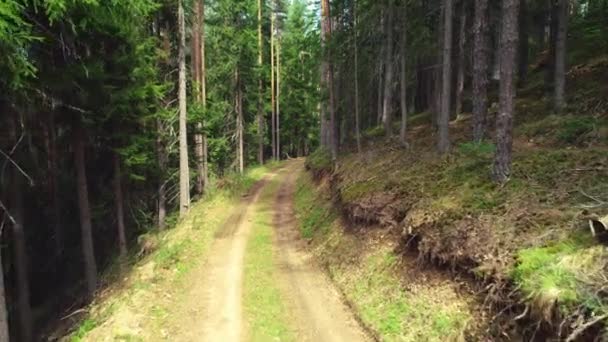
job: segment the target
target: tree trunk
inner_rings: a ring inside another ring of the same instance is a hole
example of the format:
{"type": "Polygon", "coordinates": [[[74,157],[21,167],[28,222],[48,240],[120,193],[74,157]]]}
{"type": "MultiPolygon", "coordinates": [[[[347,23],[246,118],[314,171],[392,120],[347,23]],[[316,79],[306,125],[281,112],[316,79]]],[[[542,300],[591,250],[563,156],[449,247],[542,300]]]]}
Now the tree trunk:
{"type": "Polygon", "coordinates": [[[190,202],[190,194],[188,152],[187,129],[187,115],[186,80],[185,52],[186,46],[185,17],[183,5],[183,0],[179,0],[178,9],[179,43],[178,61],[179,61],[179,149],[179,155],[180,165],[179,169],[180,181],[180,217],[184,217],[189,210],[190,202]]]}
{"type": "Polygon", "coordinates": [[[548,0],[549,24],[549,30],[548,53],[545,74],[545,90],[546,94],[550,96],[555,94],[555,90],[554,86],[555,76],[556,49],[558,25],[558,7],[554,0],[548,0]]]}
{"type": "Polygon", "coordinates": [[[332,28],[329,3],[329,0],[321,0],[322,12],[322,36],[324,37],[325,47],[325,58],[327,62],[327,86],[329,93],[329,111],[330,115],[329,124],[329,137],[332,159],[334,162],[337,158],[338,149],[336,113],[335,98],[335,93],[333,75],[333,64],[331,54],[331,50],[328,45],[329,41],[331,40],[332,28]]]}
{"type": "Polygon", "coordinates": [[[163,230],[165,228],[166,212],[166,183],[164,179],[166,173],[168,158],[162,137],[163,135],[162,123],[160,119],[157,119],[157,130],[156,145],[157,159],[159,171],[160,176],[157,191],[157,204],[158,218],[157,216],[159,230],[163,230]]]}
{"type": "Polygon", "coordinates": [[[441,113],[438,122],[439,134],[438,149],[441,154],[444,154],[448,152],[450,147],[449,134],[449,124],[451,108],[451,92],[452,68],[451,64],[452,52],[453,0],[444,0],[445,12],[444,21],[444,40],[443,57],[442,80],[441,113]]]}
{"type": "Polygon", "coordinates": [[[277,42],[277,83],[277,103],[276,126],[276,142],[277,146],[276,159],[279,160],[281,159],[281,153],[280,130],[280,98],[281,92],[280,88],[281,80],[281,49],[280,38],[277,42]]]}
{"type": "Polygon", "coordinates": [[[91,215],[88,193],[86,170],[85,151],[85,132],[79,117],[74,128],[74,148],[77,183],[78,198],[80,219],[82,234],[82,246],[84,258],[85,272],[86,282],[89,300],[93,298],[97,284],[97,269],[94,250],[91,215]]]}
{"type": "MultiPolygon", "coordinates": [[[[200,104],[202,103],[201,83],[201,77],[202,69],[201,65],[202,61],[201,48],[201,21],[202,17],[201,10],[201,4],[198,0],[194,0],[194,16],[192,24],[192,62],[193,94],[196,102],[200,104]]],[[[205,181],[203,142],[203,137],[202,133],[203,129],[203,125],[200,121],[196,123],[196,131],[194,136],[195,146],[195,154],[197,170],[196,187],[197,194],[201,195],[204,193],[205,181]]]]}
{"type": "Polygon", "coordinates": [[[357,148],[357,150],[360,154],[361,150],[360,121],[360,111],[359,88],[359,64],[358,41],[358,33],[357,0],[353,0],[353,21],[354,43],[354,64],[355,62],[354,71],[355,92],[354,96],[355,108],[355,133],[357,148]]]}
{"type": "Polygon", "coordinates": [[[236,120],[237,142],[237,150],[238,172],[242,174],[244,170],[244,158],[243,125],[243,116],[242,91],[241,87],[240,74],[238,68],[235,72],[235,80],[236,90],[235,103],[237,116],[236,120]]]}
{"type": "Polygon", "coordinates": [[[519,0],[503,0],[502,11],[503,16],[501,33],[500,52],[501,57],[500,70],[501,76],[499,94],[499,111],[497,116],[496,129],[496,151],[493,174],[495,181],[501,183],[505,183],[509,179],[511,172],[512,150],[512,138],[514,108],[515,86],[514,80],[516,64],[516,57],[518,34],[518,24],[519,0]]]}
{"type": "Polygon", "coordinates": [[[567,32],[568,10],[568,0],[558,0],[557,7],[557,28],[555,46],[555,69],[554,92],[554,108],[557,113],[561,113],[564,109],[566,104],[565,99],[566,66],[566,54],[567,32]]]}
{"type": "Polygon", "coordinates": [[[271,15],[271,75],[271,107],[272,105],[271,118],[272,154],[274,160],[277,160],[276,151],[277,151],[276,146],[276,96],[275,73],[275,27],[276,15],[273,8],[271,15]]]}
{"type": "Polygon", "coordinates": [[[264,93],[262,72],[263,64],[263,21],[262,23],[263,15],[263,0],[258,0],[258,64],[260,75],[259,73],[258,88],[258,119],[258,160],[259,164],[264,164],[264,93]]]}
{"type": "MultiPolygon", "coordinates": [[[[205,26],[205,0],[200,0],[200,9],[201,13],[200,24],[201,37],[200,50],[201,50],[200,57],[200,87],[201,91],[200,93],[203,109],[207,110],[206,74],[206,52],[205,47],[206,43],[205,26]]],[[[203,187],[205,188],[209,182],[208,179],[209,170],[208,163],[208,147],[207,136],[205,130],[205,122],[204,119],[200,126],[202,130],[202,155],[203,163],[202,167],[203,177],[203,187]]]]}
{"type": "Polygon", "coordinates": [[[487,34],[488,22],[488,0],[475,0],[474,37],[474,52],[475,60],[473,64],[473,82],[472,86],[473,90],[473,142],[480,142],[484,139],[486,123],[487,111],[488,59],[488,38],[487,34]]]}
{"type": "MultiPolygon", "coordinates": [[[[12,213],[9,213],[12,217],[14,248],[14,253],[17,282],[17,305],[21,340],[28,342],[32,340],[32,317],[30,301],[30,291],[29,280],[28,261],[26,237],[24,229],[24,216],[22,179],[23,175],[11,164],[11,183],[10,185],[12,201],[12,213]]],[[[16,143],[18,140],[15,122],[11,120],[9,123],[9,134],[11,141],[16,143]]],[[[14,158],[16,153],[11,156],[14,158]]]]}
{"type": "Polygon", "coordinates": [[[390,137],[392,133],[391,119],[392,113],[392,108],[393,72],[394,67],[393,54],[393,17],[394,19],[393,4],[394,0],[388,0],[387,13],[387,28],[386,43],[385,68],[385,74],[383,108],[382,120],[384,125],[385,134],[390,137]]]}
{"type": "Polygon", "coordinates": [[[400,52],[400,100],[401,118],[400,137],[400,141],[403,146],[407,146],[407,118],[408,114],[407,101],[407,55],[406,57],[407,51],[406,45],[407,41],[407,18],[406,14],[407,4],[404,2],[403,10],[401,15],[403,16],[402,21],[401,29],[400,52]]]}
{"type": "Polygon", "coordinates": [[[9,332],[8,315],[6,299],[6,294],[4,280],[4,273],[2,256],[0,252],[0,341],[4,341],[9,342],[9,332]]]}
{"type": "Polygon", "coordinates": [[[52,224],[54,232],[53,240],[55,245],[55,256],[58,261],[61,257],[63,249],[63,231],[61,225],[61,212],[59,194],[58,181],[57,149],[55,128],[54,113],[50,111],[48,121],[44,127],[45,143],[47,154],[48,189],[50,200],[52,204],[52,224]]]}
{"type": "Polygon", "coordinates": [[[463,1],[460,5],[459,35],[458,46],[459,51],[458,54],[457,80],[456,85],[456,115],[462,114],[462,105],[464,89],[465,78],[466,56],[466,44],[467,36],[466,38],[467,6],[467,2],[463,1]]]}
{"type": "Polygon", "coordinates": [[[527,81],[529,58],[529,28],[528,9],[527,0],[521,0],[520,6],[519,23],[520,28],[519,39],[519,50],[518,83],[520,87],[524,85],[527,81]]]}
{"type": "Polygon", "coordinates": [[[118,238],[120,255],[121,259],[125,259],[127,255],[127,245],[125,229],[124,216],[124,204],[121,181],[121,175],[120,158],[119,154],[115,152],[113,157],[114,175],[114,182],[113,182],[116,212],[118,238]]]}

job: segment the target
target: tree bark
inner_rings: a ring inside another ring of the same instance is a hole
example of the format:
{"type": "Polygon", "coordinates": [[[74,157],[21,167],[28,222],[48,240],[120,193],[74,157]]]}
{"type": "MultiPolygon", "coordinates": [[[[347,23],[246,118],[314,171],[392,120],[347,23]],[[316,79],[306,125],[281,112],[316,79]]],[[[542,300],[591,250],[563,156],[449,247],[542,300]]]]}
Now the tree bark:
{"type": "MultiPolygon", "coordinates": [[[[32,341],[32,316],[30,300],[30,293],[28,263],[26,236],[24,228],[24,210],[23,203],[22,174],[12,165],[11,179],[12,178],[10,186],[12,201],[12,220],[14,247],[14,253],[17,282],[17,305],[21,340],[27,342],[32,341]]],[[[9,124],[9,132],[10,140],[16,143],[18,141],[16,123],[10,119],[9,124]]],[[[15,158],[15,152],[12,157],[15,158]]]]}
{"type": "Polygon", "coordinates": [[[354,99],[355,105],[355,135],[357,147],[357,151],[360,153],[362,149],[361,146],[360,123],[360,110],[359,87],[359,63],[358,40],[358,29],[357,4],[358,4],[357,0],[353,0],[352,8],[353,12],[353,21],[354,43],[354,57],[355,69],[354,73],[355,89],[354,99]]]}
{"type": "Polygon", "coordinates": [[[63,230],[61,224],[61,210],[59,196],[58,179],[57,150],[54,115],[51,111],[46,125],[44,125],[45,145],[47,153],[48,189],[50,200],[52,204],[52,223],[54,234],[53,239],[55,246],[55,257],[59,260],[63,252],[63,230]]]}
{"type": "Polygon", "coordinates": [[[85,132],[79,117],[74,128],[74,149],[76,169],[78,198],[80,219],[82,234],[82,246],[84,258],[86,283],[89,299],[93,299],[97,284],[97,269],[94,250],[91,216],[88,191],[86,171],[85,150],[85,132]]]}
{"type": "Polygon", "coordinates": [[[527,81],[529,58],[529,28],[528,9],[527,0],[521,0],[520,6],[519,23],[520,28],[519,39],[519,50],[518,83],[520,87],[524,85],[527,81]]]}
{"type": "Polygon", "coordinates": [[[263,0],[258,0],[258,65],[259,69],[258,92],[258,119],[258,160],[259,164],[264,164],[264,92],[262,72],[263,64],[263,21],[262,23],[263,15],[263,0]]]}
{"type": "Polygon", "coordinates": [[[464,89],[465,78],[466,56],[466,43],[467,39],[466,35],[467,11],[467,2],[462,1],[460,5],[459,23],[458,58],[457,74],[456,91],[456,115],[462,114],[462,105],[464,89]]]}
{"type": "Polygon", "coordinates": [[[392,116],[392,107],[393,73],[394,66],[393,45],[393,30],[394,32],[393,21],[394,17],[393,4],[394,0],[388,0],[387,11],[387,27],[386,44],[385,67],[385,76],[383,100],[383,112],[382,119],[384,126],[385,134],[390,137],[392,133],[392,116]]]}
{"type": "Polygon", "coordinates": [[[450,147],[449,134],[449,123],[451,107],[451,93],[452,67],[451,62],[452,52],[453,0],[444,0],[445,11],[444,24],[444,40],[443,57],[442,80],[441,113],[438,122],[439,133],[438,150],[442,155],[448,152],[450,147]]]}
{"type": "MultiPolygon", "coordinates": [[[[205,47],[206,43],[205,26],[205,0],[200,0],[200,9],[201,13],[200,26],[201,36],[200,51],[201,49],[200,58],[200,80],[201,98],[203,109],[206,110],[207,108],[206,74],[206,52],[205,47]]],[[[202,145],[203,177],[203,187],[205,188],[209,182],[208,179],[209,170],[208,163],[208,145],[207,136],[205,130],[205,121],[201,122],[202,136],[202,145]]]]}
{"type": "Polygon", "coordinates": [[[557,28],[555,46],[555,69],[554,92],[554,108],[557,113],[561,113],[564,109],[566,104],[565,97],[566,67],[566,54],[567,32],[568,10],[568,0],[558,0],[557,7],[557,28]]]}
{"type": "Polygon", "coordinates": [[[403,10],[401,15],[403,16],[402,21],[401,29],[400,52],[400,100],[401,118],[400,137],[400,141],[403,146],[407,146],[407,118],[408,114],[407,101],[407,69],[406,71],[407,63],[407,49],[406,45],[407,41],[407,18],[406,14],[407,6],[406,2],[404,2],[403,10]]]}
{"type": "Polygon", "coordinates": [[[113,182],[116,212],[117,224],[117,229],[119,246],[119,250],[121,259],[125,259],[127,255],[127,245],[125,229],[124,216],[124,203],[121,180],[121,173],[120,158],[119,154],[115,152],[113,157],[114,175],[114,182],[113,182]]]}
{"type": "Polygon", "coordinates": [[[275,38],[276,14],[273,8],[271,15],[271,33],[270,31],[271,39],[271,104],[272,108],[271,113],[271,119],[272,153],[273,159],[276,160],[277,159],[276,152],[277,151],[276,146],[276,95],[275,72],[275,38]]]}
{"type": "Polygon", "coordinates": [[[487,34],[488,12],[488,0],[475,0],[474,37],[474,52],[475,60],[473,64],[473,82],[472,86],[473,90],[473,142],[480,142],[484,139],[487,113],[488,58],[488,38],[487,34]]]}
{"type": "Polygon", "coordinates": [[[497,116],[496,129],[496,151],[493,174],[495,181],[501,183],[505,183],[509,178],[511,173],[512,151],[512,140],[514,100],[516,90],[514,81],[515,77],[517,43],[518,37],[518,24],[519,0],[503,0],[502,9],[502,14],[503,18],[502,23],[500,47],[500,72],[501,76],[499,94],[499,111],[497,116]]]}
{"type": "Polygon", "coordinates": [[[244,170],[244,158],[243,123],[243,114],[242,93],[240,75],[238,68],[235,72],[235,80],[236,90],[235,103],[237,116],[236,120],[237,142],[237,150],[238,172],[242,174],[244,170]]]}
{"type": "Polygon", "coordinates": [[[333,162],[337,159],[338,147],[337,124],[336,117],[335,94],[333,74],[333,64],[331,54],[331,50],[328,44],[331,40],[332,26],[330,13],[329,0],[321,0],[322,12],[322,35],[324,38],[325,46],[325,58],[327,62],[327,86],[329,93],[329,102],[328,109],[330,114],[329,125],[329,138],[331,154],[333,162]]]}
{"type": "Polygon", "coordinates": [[[280,129],[280,97],[281,93],[280,89],[281,79],[281,45],[280,38],[277,42],[277,99],[277,103],[276,126],[276,142],[277,146],[276,159],[279,160],[281,159],[281,152],[280,129]]]}
{"type": "Polygon", "coordinates": [[[555,73],[556,51],[558,24],[558,13],[559,15],[558,7],[554,0],[547,0],[547,3],[549,15],[549,30],[548,53],[545,74],[545,93],[550,96],[555,94],[555,73]]]}
{"type": "MultiPolygon", "coordinates": [[[[202,78],[201,76],[202,70],[201,64],[202,62],[201,45],[201,23],[202,17],[201,8],[201,4],[198,0],[194,0],[194,16],[192,24],[192,63],[193,93],[195,99],[197,103],[202,104],[201,82],[202,78]]],[[[196,132],[194,136],[195,144],[195,154],[197,170],[196,187],[197,194],[202,195],[204,192],[205,182],[205,178],[203,142],[203,125],[200,121],[196,123],[196,132]]]]}
{"type": "Polygon", "coordinates": [[[159,231],[165,229],[166,211],[166,182],[164,178],[166,174],[168,159],[162,136],[163,136],[163,131],[161,119],[157,119],[156,126],[157,124],[156,148],[157,160],[159,172],[160,175],[157,190],[157,218],[159,231]]]}
{"type": "Polygon", "coordinates": [[[187,111],[186,78],[185,54],[186,44],[185,19],[183,4],[183,0],[179,0],[178,7],[179,44],[178,60],[179,64],[179,92],[178,96],[179,100],[179,153],[180,165],[179,169],[180,181],[180,217],[184,217],[188,211],[190,206],[190,194],[189,173],[188,152],[187,129],[187,111]]]}
{"type": "Polygon", "coordinates": [[[6,294],[4,280],[4,273],[2,256],[0,252],[0,341],[9,341],[9,331],[8,316],[6,298],[6,294]]]}

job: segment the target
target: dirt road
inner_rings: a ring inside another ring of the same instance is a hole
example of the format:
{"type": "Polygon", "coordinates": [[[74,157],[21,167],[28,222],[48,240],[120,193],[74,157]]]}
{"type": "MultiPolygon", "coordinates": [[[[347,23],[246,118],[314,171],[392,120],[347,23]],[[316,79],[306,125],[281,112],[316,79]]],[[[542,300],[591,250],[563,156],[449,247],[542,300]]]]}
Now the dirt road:
{"type": "Polygon", "coordinates": [[[368,341],[367,337],[347,307],[342,303],[341,298],[321,269],[316,266],[299,238],[293,207],[293,197],[297,172],[303,165],[303,161],[291,161],[283,168],[256,185],[217,235],[209,253],[208,260],[193,274],[199,276],[200,281],[192,284],[187,297],[189,301],[181,311],[185,318],[170,337],[171,341],[202,341],[225,342],[248,341],[247,322],[243,309],[243,276],[247,242],[255,232],[253,223],[256,208],[263,207],[271,208],[274,219],[274,247],[275,270],[272,275],[280,287],[282,298],[288,313],[287,322],[297,341],[368,341]],[[266,186],[272,181],[280,183],[278,194],[260,197],[266,186]],[[260,203],[272,200],[276,203],[260,203]]]}
{"type": "Polygon", "coordinates": [[[298,341],[368,341],[369,339],[364,332],[347,306],[343,304],[339,294],[328,278],[316,264],[311,255],[307,250],[305,242],[301,240],[294,211],[293,200],[296,186],[297,169],[302,167],[303,161],[293,161],[288,164],[286,172],[282,173],[281,184],[276,198],[275,211],[275,221],[278,266],[281,285],[289,307],[295,320],[294,325],[298,341]]]}

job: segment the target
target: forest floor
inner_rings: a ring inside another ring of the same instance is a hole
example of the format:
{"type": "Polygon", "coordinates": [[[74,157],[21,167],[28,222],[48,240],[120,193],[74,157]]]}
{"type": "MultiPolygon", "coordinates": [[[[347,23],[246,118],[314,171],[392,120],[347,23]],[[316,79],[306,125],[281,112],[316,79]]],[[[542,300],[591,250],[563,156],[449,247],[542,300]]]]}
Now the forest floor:
{"type": "Polygon", "coordinates": [[[196,205],[168,239],[167,244],[173,246],[169,263],[159,262],[167,252],[162,248],[133,270],[121,288],[115,289],[98,300],[89,311],[89,317],[82,322],[79,330],[65,339],[73,341],[354,341],[367,341],[371,340],[322,268],[318,267],[307,245],[300,237],[293,204],[297,176],[303,171],[303,160],[293,160],[265,174],[239,201],[205,201],[196,205]],[[208,217],[216,217],[209,223],[208,217]],[[194,250],[186,245],[195,245],[194,250]]]}

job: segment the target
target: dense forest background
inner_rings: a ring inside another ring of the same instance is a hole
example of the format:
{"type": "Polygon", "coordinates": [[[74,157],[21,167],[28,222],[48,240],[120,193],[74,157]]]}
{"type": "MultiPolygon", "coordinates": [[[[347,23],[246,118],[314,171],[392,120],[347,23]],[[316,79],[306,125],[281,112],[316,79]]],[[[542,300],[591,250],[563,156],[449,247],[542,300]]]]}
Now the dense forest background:
{"type": "MultiPolygon", "coordinates": [[[[608,1],[602,0],[441,0],[423,1],[401,0],[323,0],[319,2],[268,0],[131,0],[1,0],[0,9],[0,227],[2,234],[0,305],[0,340],[8,340],[9,334],[20,341],[31,341],[65,312],[89,301],[99,287],[98,273],[118,259],[128,259],[129,250],[139,250],[147,232],[168,228],[187,212],[192,200],[222,185],[218,178],[267,161],[307,155],[320,146],[334,162],[341,153],[361,150],[363,136],[388,136],[404,149],[417,146],[408,133],[413,120],[430,120],[439,155],[451,152],[450,123],[466,113],[473,115],[467,140],[495,151],[491,176],[498,183],[506,183],[511,176],[513,128],[516,94],[542,82],[542,109],[563,116],[574,108],[568,101],[568,66],[588,60],[608,50],[608,1]]],[[[590,112],[604,113],[606,103],[582,101],[590,112]]],[[[582,129],[596,122],[580,121],[582,129]]]]}

